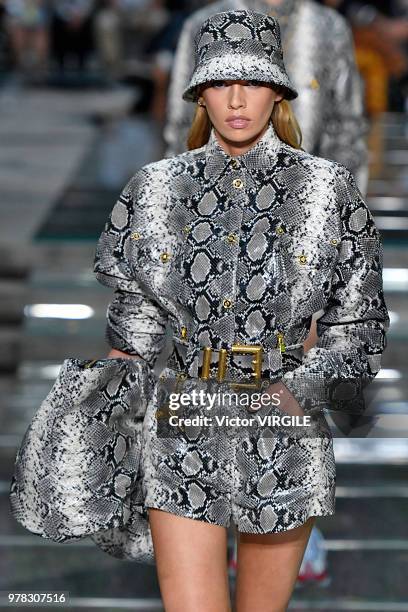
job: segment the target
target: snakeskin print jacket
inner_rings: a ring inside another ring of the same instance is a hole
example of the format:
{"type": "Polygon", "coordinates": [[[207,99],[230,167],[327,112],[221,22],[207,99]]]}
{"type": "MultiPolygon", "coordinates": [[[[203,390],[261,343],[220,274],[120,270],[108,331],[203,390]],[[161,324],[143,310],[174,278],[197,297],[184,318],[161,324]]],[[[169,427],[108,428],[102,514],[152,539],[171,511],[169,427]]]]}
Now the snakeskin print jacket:
{"type": "MultiPolygon", "coordinates": [[[[363,114],[362,84],[356,66],[351,31],[343,17],[333,10],[309,0],[284,0],[280,6],[274,8],[281,27],[285,65],[292,82],[299,93],[299,97],[291,103],[301,128],[303,136],[303,148],[313,154],[334,160],[346,166],[353,174],[362,193],[366,192],[368,172],[367,161],[367,150],[365,138],[367,127],[363,114]]],[[[167,106],[167,119],[163,134],[166,145],[165,156],[171,156],[185,151],[188,132],[194,114],[195,104],[182,100],[181,94],[188,83],[194,67],[194,38],[203,21],[212,14],[226,10],[242,8],[255,10],[266,14],[271,12],[273,7],[263,0],[220,0],[205,7],[189,16],[185,22],[179,40],[172,70],[167,106]]]]}
{"type": "MultiPolygon", "coordinates": [[[[145,358],[153,368],[164,345],[168,323],[173,332],[171,361],[183,375],[198,377],[202,371],[203,347],[210,346],[217,350],[239,344],[263,346],[263,377],[281,379],[305,409],[327,405],[328,389],[335,409],[360,413],[365,408],[359,392],[379,372],[389,321],[382,285],[382,247],[379,232],[350,172],[343,165],[312,155],[281,142],[270,122],[262,137],[246,153],[232,158],[221,146],[212,129],[207,145],[142,166],[125,186],[101,234],[96,248],[94,271],[99,282],[116,290],[107,311],[106,337],[111,347],[145,358]],[[318,343],[305,354],[302,345],[308,334],[314,312],[324,312],[317,321],[318,343]],[[340,395],[354,398],[352,402],[340,402],[340,395]]],[[[248,367],[247,356],[237,356],[230,362],[231,370],[248,367]]]]}

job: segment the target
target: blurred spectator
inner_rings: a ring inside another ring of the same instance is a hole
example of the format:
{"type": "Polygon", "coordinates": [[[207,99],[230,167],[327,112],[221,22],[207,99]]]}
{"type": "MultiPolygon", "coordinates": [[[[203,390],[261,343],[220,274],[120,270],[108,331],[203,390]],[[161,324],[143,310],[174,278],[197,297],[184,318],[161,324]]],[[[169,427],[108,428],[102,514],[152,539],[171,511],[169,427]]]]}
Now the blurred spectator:
{"type": "Polygon", "coordinates": [[[122,41],[119,30],[120,24],[120,18],[123,7],[129,5],[129,2],[125,0],[105,0],[102,4],[95,17],[94,28],[95,43],[99,59],[105,74],[111,78],[115,79],[121,76],[122,68],[121,64],[122,54],[122,41]]]}
{"type": "Polygon", "coordinates": [[[404,98],[407,94],[406,85],[408,70],[408,56],[407,52],[408,30],[408,2],[404,0],[387,1],[375,0],[368,2],[349,0],[326,0],[325,3],[335,7],[348,18],[352,26],[356,45],[356,55],[357,63],[366,85],[366,104],[367,112],[372,116],[390,110],[400,111],[404,110],[404,98]],[[404,96],[397,96],[401,88],[404,96]]]}
{"type": "Polygon", "coordinates": [[[0,0],[0,74],[8,66],[9,62],[9,57],[10,53],[9,51],[8,36],[6,32],[6,13],[5,4],[4,0],[0,0]]]}
{"type": "Polygon", "coordinates": [[[103,0],[103,4],[95,19],[95,37],[98,55],[107,77],[112,81],[124,78],[136,79],[141,91],[145,90],[137,106],[138,111],[149,109],[157,122],[164,122],[170,71],[181,30],[185,20],[192,11],[206,3],[198,0],[103,0]]]}
{"type": "MultiPolygon", "coordinates": [[[[168,19],[168,15],[161,0],[103,0],[102,6],[95,16],[94,30],[96,46],[99,58],[106,75],[113,80],[119,79],[125,76],[127,71],[126,65],[134,56],[140,62],[147,60],[146,53],[146,48],[154,34],[164,26],[168,19]]],[[[138,71],[138,67],[133,64],[133,70],[138,71]]]]}
{"type": "Polygon", "coordinates": [[[163,123],[165,119],[168,85],[174,57],[179,37],[185,20],[190,13],[192,9],[191,3],[186,0],[164,0],[164,5],[168,15],[168,21],[156,34],[154,38],[150,41],[147,51],[153,58],[153,79],[154,83],[153,98],[151,109],[152,116],[158,122],[163,123]]]}
{"type": "Polygon", "coordinates": [[[14,67],[23,74],[42,77],[46,73],[47,66],[49,43],[48,29],[49,25],[49,12],[44,0],[4,0],[6,29],[8,33],[12,50],[14,67]]]}
{"type": "Polygon", "coordinates": [[[52,49],[62,74],[66,71],[68,58],[75,58],[78,70],[82,73],[85,69],[87,60],[93,47],[92,23],[94,8],[94,0],[53,0],[52,26],[51,30],[52,36],[52,49]]]}

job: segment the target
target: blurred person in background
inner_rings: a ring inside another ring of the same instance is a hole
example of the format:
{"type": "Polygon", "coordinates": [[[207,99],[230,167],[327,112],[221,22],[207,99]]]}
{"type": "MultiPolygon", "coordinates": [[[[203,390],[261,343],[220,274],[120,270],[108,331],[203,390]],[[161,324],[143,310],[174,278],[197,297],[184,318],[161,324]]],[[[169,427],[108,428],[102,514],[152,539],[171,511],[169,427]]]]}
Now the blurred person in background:
{"type": "Polygon", "coordinates": [[[84,73],[87,67],[87,63],[90,53],[93,48],[93,30],[92,23],[95,5],[95,0],[53,0],[52,7],[52,20],[51,25],[52,47],[53,51],[61,76],[67,72],[69,58],[74,60],[76,64],[76,69],[80,74],[84,73]]]}
{"type": "Polygon", "coordinates": [[[94,27],[95,42],[99,58],[106,75],[113,81],[123,78],[127,74],[126,64],[130,57],[130,51],[127,47],[127,40],[130,35],[134,40],[133,48],[141,62],[146,54],[146,48],[151,38],[167,23],[168,17],[161,0],[103,0],[95,17],[94,27]]]}
{"type": "Polygon", "coordinates": [[[366,2],[351,0],[325,0],[325,3],[339,10],[351,23],[355,40],[357,64],[365,82],[365,103],[368,114],[372,117],[388,111],[402,112],[405,108],[407,93],[408,58],[407,50],[408,32],[408,0],[400,0],[388,1],[377,0],[366,2]]]}
{"type": "Polygon", "coordinates": [[[407,89],[406,85],[408,68],[407,46],[408,36],[408,2],[404,0],[385,2],[378,0],[371,2],[356,2],[352,0],[326,0],[324,3],[338,10],[349,19],[352,26],[356,48],[357,63],[365,82],[365,103],[368,114],[372,117],[388,111],[404,111],[407,89]]]}
{"type": "Polygon", "coordinates": [[[155,121],[164,122],[169,75],[181,29],[186,18],[197,5],[193,2],[185,0],[104,0],[95,17],[94,31],[97,50],[100,61],[108,81],[114,86],[117,81],[125,79],[136,79],[142,92],[141,97],[134,110],[140,112],[149,111],[155,121]]]}
{"type": "Polygon", "coordinates": [[[12,51],[14,67],[18,73],[26,78],[30,76],[33,80],[44,78],[48,65],[49,35],[49,11],[45,0],[4,0],[6,30],[9,36],[12,51]]]}
{"type": "MultiPolygon", "coordinates": [[[[291,103],[303,134],[302,145],[305,150],[315,155],[332,159],[345,165],[354,175],[361,192],[365,195],[368,181],[368,159],[366,138],[367,126],[364,116],[363,89],[355,59],[352,33],[344,17],[334,10],[310,0],[220,0],[195,12],[186,19],[178,42],[168,95],[167,120],[163,132],[166,147],[165,156],[173,156],[187,149],[187,136],[194,114],[194,107],[181,99],[194,67],[194,39],[203,21],[213,14],[236,8],[252,9],[276,17],[280,23],[285,62],[289,75],[300,95],[291,103]]],[[[298,578],[298,585],[309,579],[325,585],[329,579],[322,534],[314,527],[298,578]]],[[[323,313],[319,311],[313,318],[309,334],[304,343],[305,353],[317,343],[316,319],[323,313]]],[[[236,565],[236,547],[230,563],[232,573],[236,565]]],[[[341,428],[344,424],[337,418],[336,422],[341,428]]]]}
{"type": "Polygon", "coordinates": [[[178,44],[170,82],[166,122],[163,133],[167,148],[165,153],[168,157],[186,150],[187,131],[192,119],[193,110],[185,101],[180,101],[181,93],[192,71],[194,38],[201,23],[211,14],[235,8],[249,8],[277,17],[281,26],[284,50],[288,71],[299,93],[299,98],[292,104],[303,134],[302,147],[309,152],[343,163],[354,175],[361,191],[365,195],[368,176],[366,135],[367,127],[364,115],[362,83],[355,61],[352,33],[345,19],[334,10],[310,0],[221,0],[205,7],[189,16],[185,22],[178,44]]]}
{"type": "Polygon", "coordinates": [[[342,0],[324,0],[324,4],[329,4],[343,14],[351,23],[355,42],[357,63],[365,84],[365,107],[371,122],[369,141],[371,163],[370,170],[372,179],[380,176],[384,167],[384,126],[382,122],[382,114],[386,112],[402,112],[407,109],[408,91],[407,81],[408,69],[407,45],[408,29],[408,0],[397,0],[384,2],[380,0],[369,2],[342,0]]]}
{"type": "Polygon", "coordinates": [[[179,37],[185,20],[192,10],[191,2],[187,0],[163,0],[163,5],[168,15],[168,20],[156,34],[148,46],[147,52],[153,59],[153,69],[152,73],[154,85],[151,109],[152,117],[160,123],[164,121],[165,117],[168,84],[172,65],[179,37]]]}

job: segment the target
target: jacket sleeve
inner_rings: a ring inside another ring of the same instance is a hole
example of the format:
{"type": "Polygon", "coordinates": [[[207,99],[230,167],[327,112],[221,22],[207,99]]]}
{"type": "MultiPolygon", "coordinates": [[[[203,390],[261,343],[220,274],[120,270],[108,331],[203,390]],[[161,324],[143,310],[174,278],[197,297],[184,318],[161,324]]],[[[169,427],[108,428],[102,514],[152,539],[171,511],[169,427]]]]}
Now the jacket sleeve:
{"type": "Polygon", "coordinates": [[[108,219],[97,243],[94,262],[94,272],[99,282],[114,289],[114,294],[106,313],[107,321],[105,337],[111,347],[143,358],[153,367],[157,358],[165,343],[166,337],[167,313],[157,302],[149,289],[138,278],[138,267],[136,242],[133,238],[136,230],[135,209],[142,206],[143,199],[139,196],[141,185],[147,180],[142,167],[130,180],[122,191],[108,219]]]}
{"type": "Polygon", "coordinates": [[[366,195],[368,176],[368,155],[366,137],[368,130],[368,125],[364,115],[363,84],[356,64],[352,32],[345,19],[337,14],[333,29],[333,50],[332,61],[328,73],[330,81],[329,92],[330,98],[327,102],[325,119],[321,122],[323,130],[317,155],[334,160],[347,167],[353,175],[362,194],[366,195]]]}
{"type": "Polygon", "coordinates": [[[166,144],[165,157],[173,156],[181,153],[187,150],[187,137],[193,116],[194,104],[186,101],[182,99],[182,95],[189,82],[194,66],[194,38],[196,33],[195,22],[192,18],[187,18],[184,23],[178,42],[174,58],[170,81],[166,110],[166,122],[163,131],[163,137],[166,144]]]}
{"type": "Polygon", "coordinates": [[[384,298],[382,276],[383,253],[380,235],[372,216],[361,195],[350,172],[336,163],[337,168],[336,189],[342,233],[337,262],[332,276],[331,293],[322,316],[317,321],[318,342],[303,357],[302,364],[293,370],[285,373],[281,379],[306,413],[314,408],[326,408],[352,414],[360,414],[365,410],[363,390],[374,378],[380,369],[382,353],[387,344],[386,335],[390,322],[384,298]]]}

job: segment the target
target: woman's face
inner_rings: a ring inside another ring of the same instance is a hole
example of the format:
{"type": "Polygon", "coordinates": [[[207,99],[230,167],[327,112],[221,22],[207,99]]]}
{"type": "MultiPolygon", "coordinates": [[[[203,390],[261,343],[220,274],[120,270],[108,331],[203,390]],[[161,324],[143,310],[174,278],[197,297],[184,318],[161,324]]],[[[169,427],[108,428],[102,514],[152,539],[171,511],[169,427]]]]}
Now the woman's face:
{"type": "Polygon", "coordinates": [[[275,103],[283,98],[282,94],[277,93],[270,84],[254,80],[222,80],[218,81],[212,81],[202,89],[200,98],[204,101],[211,122],[221,143],[225,145],[231,155],[243,153],[252,146],[253,142],[261,137],[266,128],[275,103]],[[234,121],[233,117],[243,117],[234,121]]]}

